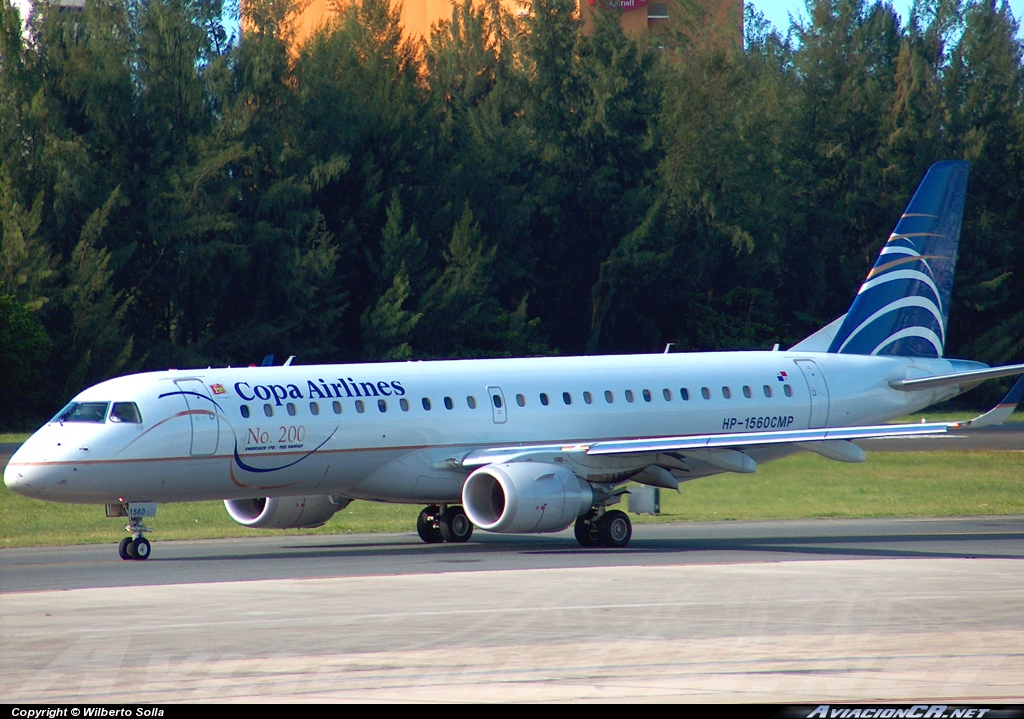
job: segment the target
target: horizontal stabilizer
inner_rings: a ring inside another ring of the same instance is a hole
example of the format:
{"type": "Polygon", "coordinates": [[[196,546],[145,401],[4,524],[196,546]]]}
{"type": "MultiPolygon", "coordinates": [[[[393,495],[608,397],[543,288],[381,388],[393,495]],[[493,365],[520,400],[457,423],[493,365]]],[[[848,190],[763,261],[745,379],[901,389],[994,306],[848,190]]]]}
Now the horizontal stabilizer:
{"type": "Polygon", "coordinates": [[[1024,364],[1019,364],[986,369],[969,371],[923,378],[893,380],[888,384],[892,389],[903,391],[918,391],[971,383],[979,383],[986,380],[1024,374],[1024,364]]]}
{"type": "Polygon", "coordinates": [[[1024,375],[1015,384],[1000,403],[990,411],[971,420],[956,424],[954,428],[976,428],[989,425],[1000,424],[1012,415],[1024,395],[1024,375]]]}

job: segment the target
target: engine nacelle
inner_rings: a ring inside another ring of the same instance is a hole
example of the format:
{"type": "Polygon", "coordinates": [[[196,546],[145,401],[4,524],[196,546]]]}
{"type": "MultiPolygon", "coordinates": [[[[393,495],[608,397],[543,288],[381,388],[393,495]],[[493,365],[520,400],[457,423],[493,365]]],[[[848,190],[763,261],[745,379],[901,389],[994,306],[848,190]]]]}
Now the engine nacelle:
{"type": "Polygon", "coordinates": [[[511,462],[484,466],[474,471],[465,482],[462,494],[463,507],[473,524],[486,531],[502,533],[534,533],[560,531],[591,509],[594,497],[592,487],[565,467],[549,463],[511,462]]]}
{"type": "Polygon", "coordinates": [[[344,497],[325,495],[318,495],[309,497],[281,497],[225,500],[225,507],[233,520],[247,527],[266,529],[284,529],[313,528],[323,525],[337,512],[345,508],[352,500],[344,497]]]}

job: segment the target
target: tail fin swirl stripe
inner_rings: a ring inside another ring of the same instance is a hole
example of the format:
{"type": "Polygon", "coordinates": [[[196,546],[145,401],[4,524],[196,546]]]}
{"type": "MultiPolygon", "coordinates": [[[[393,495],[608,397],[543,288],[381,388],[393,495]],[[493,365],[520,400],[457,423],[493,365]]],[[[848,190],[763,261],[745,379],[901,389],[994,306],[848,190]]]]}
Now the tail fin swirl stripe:
{"type": "Polygon", "coordinates": [[[966,191],[969,163],[961,160],[935,163],[929,170],[867,277],[828,351],[835,353],[937,357],[942,356],[966,191]]]}

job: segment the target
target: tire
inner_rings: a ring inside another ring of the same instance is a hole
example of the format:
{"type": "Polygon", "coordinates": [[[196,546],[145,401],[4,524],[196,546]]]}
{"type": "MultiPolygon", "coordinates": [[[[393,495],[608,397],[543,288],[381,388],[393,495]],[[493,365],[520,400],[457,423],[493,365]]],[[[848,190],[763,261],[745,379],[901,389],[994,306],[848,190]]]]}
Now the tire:
{"type": "Polygon", "coordinates": [[[132,537],[124,537],[118,545],[118,554],[122,560],[130,560],[134,558],[129,553],[129,546],[132,541],[132,537]]]}
{"type": "Polygon", "coordinates": [[[474,526],[461,506],[453,506],[447,508],[442,514],[439,521],[439,531],[444,541],[452,543],[460,543],[468,541],[472,535],[474,526]]]}
{"type": "Polygon", "coordinates": [[[440,543],[444,541],[439,528],[437,519],[440,512],[440,508],[434,504],[423,509],[420,514],[417,521],[417,531],[422,541],[429,544],[440,543]]]}
{"type": "Polygon", "coordinates": [[[139,537],[131,542],[131,549],[135,559],[138,560],[145,560],[149,558],[151,550],[151,546],[149,541],[143,537],[139,537]]]}
{"type": "Polygon", "coordinates": [[[574,527],[574,533],[577,540],[580,545],[585,548],[590,548],[600,546],[601,542],[597,534],[597,528],[594,519],[594,512],[590,512],[577,518],[574,527]]]}
{"type": "Polygon", "coordinates": [[[625,548],[629,543],[631,536],[631,522],[625,512],[614,510],[604,514],[598,521],[597,534],[602,545],[609,548],[625,548]]]}

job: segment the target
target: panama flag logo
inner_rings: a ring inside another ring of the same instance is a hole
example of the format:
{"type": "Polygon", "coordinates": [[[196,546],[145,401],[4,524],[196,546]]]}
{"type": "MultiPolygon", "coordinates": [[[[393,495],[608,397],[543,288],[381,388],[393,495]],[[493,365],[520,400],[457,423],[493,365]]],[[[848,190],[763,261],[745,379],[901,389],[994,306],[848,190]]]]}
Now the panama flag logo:
{"type": "Polygon", "coordinates": [[[786,372],[784,371],[780,371],[777,377],[779,382],[785,382],[788,380],[788,376],[786,372]]]}
{"type": "Polygon", "coordinates": [[[223,385],[218,383],[219,384],[213,384],[209,386],[215,395],[222,395],[227,393],[223,385]]]}

